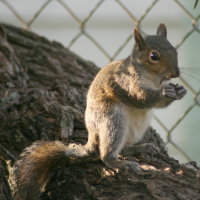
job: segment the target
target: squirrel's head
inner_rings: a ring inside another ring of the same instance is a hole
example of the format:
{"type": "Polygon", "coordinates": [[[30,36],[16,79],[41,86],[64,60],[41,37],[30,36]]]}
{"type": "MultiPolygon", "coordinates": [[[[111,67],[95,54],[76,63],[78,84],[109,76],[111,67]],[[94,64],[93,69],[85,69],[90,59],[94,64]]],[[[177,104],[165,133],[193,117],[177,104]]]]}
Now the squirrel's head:
{"type": "Polygon", "coordinates": [[[142,67],[143,67],[148,71],[153,73],[159,76],[161,82],[164,80],[169,80],[169,79],[178,77],[180,74],[178,66],[177,52],[175,48],[170,43],[167,39],[167,29],[165,25],[164,24],[160,24],[157,29],[157,31],[156,35],[148,35],[144,37],[142,35],[138,29],[139,28],[135,28],[134,30],[135,44],[132,56],[133,56],[134,60],[142,67]]]}

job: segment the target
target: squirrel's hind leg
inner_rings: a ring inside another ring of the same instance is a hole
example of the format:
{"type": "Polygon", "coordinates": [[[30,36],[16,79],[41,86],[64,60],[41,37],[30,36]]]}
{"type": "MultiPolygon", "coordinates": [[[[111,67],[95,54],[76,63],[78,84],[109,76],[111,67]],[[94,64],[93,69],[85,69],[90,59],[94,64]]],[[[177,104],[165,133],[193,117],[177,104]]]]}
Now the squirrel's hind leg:
{"type": "Polygon", "coordinates": [[[113,107],[111,112],[109,112],[105,115],[104,116],[101,121],[101,129],[99,129],[99,148],[101,160],[109,167],[113,168],[114,169],[122,169],[134,171],[140,171],[140,167],[139,166],[136,162],[124,160],[120,160],[116,157],[120,152],[124,146],[126,140],[128,129],[128,125],[126,122],[126,118],[124,113],[120,106],[117,106],[113,107]]]}

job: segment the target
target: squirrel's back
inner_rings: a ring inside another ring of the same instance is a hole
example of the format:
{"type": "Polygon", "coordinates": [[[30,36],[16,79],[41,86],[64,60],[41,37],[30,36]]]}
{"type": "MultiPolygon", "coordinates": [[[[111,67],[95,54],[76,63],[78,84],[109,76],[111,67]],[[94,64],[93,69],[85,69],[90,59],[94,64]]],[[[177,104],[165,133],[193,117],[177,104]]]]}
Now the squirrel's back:
{"type": "Polygon", "coordinates": [[[90,86],[87,97],[87,105],[88,105],[92,104],[92,106],[96,106],[93,104],[99,105],[98,103],[113,102],[121,101],[116,93],[115,85],[118,84],[122,84],[119,82],[124,82],[124,86],[129,84],[130,81],[134,83],[134,79],[137,85],[138,79],[138,73],[136,67],[131,64],[130,57],[121,60],[113,61],[102,68],[96,76],[91,85],[90,86]]]}

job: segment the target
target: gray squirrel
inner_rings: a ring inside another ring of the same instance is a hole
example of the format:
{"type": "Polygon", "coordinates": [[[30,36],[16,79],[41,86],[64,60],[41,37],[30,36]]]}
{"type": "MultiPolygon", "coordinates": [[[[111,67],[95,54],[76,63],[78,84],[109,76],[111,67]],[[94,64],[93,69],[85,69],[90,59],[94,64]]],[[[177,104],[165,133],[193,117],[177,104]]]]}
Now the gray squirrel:
{"type": "Polygon", "coordinates": [[[165,24],[159,24],[156,35],[146,35],[144,38],[136,26],[134,30],[135,45],[131,54],[125,59],[111,62],[100,70],[91,84],[87,96],[87,104],[85,114],[85,122],[88,133],[88,141],[85,145],[71,144],[67,146],[58,141],[48,142],[41,141],[33,143],[30,147],[26,148],[21,155],[20,159],[16,162],[13,173],[14,185],[14,196],[16,200],[38,199],[41,189],[45,184],[52,171],[62,163],[67,161],[67,158],[76,158],[89,156],[94,152],[99,152],[100,158],[106,166],[115,169],[126,169],[136,172],[142,170],[137,162],[117,159],[117,156],[124,147],[131,147],[141,139],[149,126],[154,108],[160,108],[168,106],[172,102],[183,98],[186,93],[186,89],[182,86],[176,84],[168,83],[169,79],[178,77],[180,74],[178,66],[177,52],[167,39],[167,30],[165,24]]]}

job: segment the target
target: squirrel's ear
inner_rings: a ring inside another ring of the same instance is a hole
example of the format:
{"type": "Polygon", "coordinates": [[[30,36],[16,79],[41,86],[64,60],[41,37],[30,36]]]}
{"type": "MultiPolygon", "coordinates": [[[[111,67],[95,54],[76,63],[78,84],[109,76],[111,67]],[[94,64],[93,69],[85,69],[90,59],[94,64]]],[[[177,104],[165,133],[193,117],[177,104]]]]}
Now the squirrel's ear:
{"type": "Polygon", "coordinates": [[[161,36],[165,38],[167,38],[167,29],[165,25],[166,24],[160,24],[157,29],[157,35],[161,36]]]}
{"type": "Polygon", "coordinates": [[[138,46],[140,50],[144,48],[145,44],[143,36],[142,36],[137,27],[135,28],[134,29],[134,33],[135,41],[138,46]]]}

